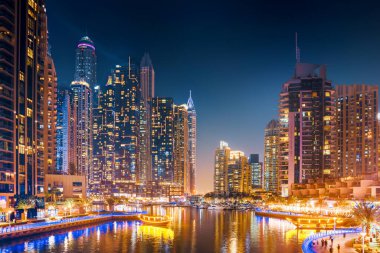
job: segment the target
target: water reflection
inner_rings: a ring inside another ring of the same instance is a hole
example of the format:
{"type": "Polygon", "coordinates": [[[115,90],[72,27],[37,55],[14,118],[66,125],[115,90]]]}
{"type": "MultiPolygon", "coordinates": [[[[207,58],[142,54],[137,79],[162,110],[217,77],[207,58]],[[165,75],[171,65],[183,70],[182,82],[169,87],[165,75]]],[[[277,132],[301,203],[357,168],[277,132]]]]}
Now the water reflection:
{"type": "Polygon", "coordinates": [[[246,211],[200,210],[189,208],[170,207],[166,208],[158,207],[149,207],[148,212],[154,214],[173,216],[173,222],[167,227],[158,227],[146,226],[137,221],[111,222],[92,227],[82,228],[70,231],[62,231],[57,234],[34,236],[25,241],[19,240],[0,246],[0,252],[187,252],[252,252],[273,253],[300,252],[300,245],[304,238],[314,231],[297,231],[291,223],[282,220],[256,217],[253,212],[246,211]]]}

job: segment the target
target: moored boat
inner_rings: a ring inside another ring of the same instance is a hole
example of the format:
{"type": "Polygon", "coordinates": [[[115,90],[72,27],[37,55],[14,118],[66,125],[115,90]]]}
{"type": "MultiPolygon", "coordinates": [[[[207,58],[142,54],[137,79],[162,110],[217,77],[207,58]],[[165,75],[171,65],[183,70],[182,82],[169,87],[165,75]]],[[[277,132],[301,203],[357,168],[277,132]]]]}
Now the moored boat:
{"type": "Polygon", "coordinates": [[[208,208],[208,210],[222,210],[225,208],[222,206],[214,205],[210,205],[208,208]]]}
{"type": "Polygon", "coordinates": [[[167,216],[160,216],[144,215],[140,215],[139,218],[139,220],[145,224],[155,226],[164,226],[168,225],[171,221],[171,217],[167,216]]]}

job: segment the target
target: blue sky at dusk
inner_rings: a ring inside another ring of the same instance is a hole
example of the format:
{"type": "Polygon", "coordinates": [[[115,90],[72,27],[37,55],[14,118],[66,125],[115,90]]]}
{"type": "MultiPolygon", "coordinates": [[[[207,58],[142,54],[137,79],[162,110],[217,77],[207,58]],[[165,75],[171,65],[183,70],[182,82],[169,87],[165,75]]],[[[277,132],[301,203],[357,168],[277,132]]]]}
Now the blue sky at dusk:
{"type": "Polygon", "coordinates": [[[108,73],[114,65],[127,63],[129,56],[139,61],[145,51],[150,53],[156,73],[156,96],[172,96],[177,104],[185,103],[191,89],[198,116],[198,162],[197,183],[199,192],[211,191],[213,186],[213,169],[214,151],[221,139],[227,141],[231,147],[248,153],[259,153],[262,161],[264,128],[269,121],[277,116],[278,97],[282,83],[291,77],[295,63],[294,32],[298,31],[302,62],[323,63],[327,65],[328,77],[335,84],[347,84],[356,83],[379,84],[380,77],[380,4],[373,1],[228,1],[184,1],[180,0],[160,1],[117,0],[105,1],[66,0],[62,1],[47,1],[48,22],[50,42],[58,74],[59,85],[67,85],[73,80],[76,42],[86,33],[95,43],[98,59],[98,84],[105,84],[108,73]]]}

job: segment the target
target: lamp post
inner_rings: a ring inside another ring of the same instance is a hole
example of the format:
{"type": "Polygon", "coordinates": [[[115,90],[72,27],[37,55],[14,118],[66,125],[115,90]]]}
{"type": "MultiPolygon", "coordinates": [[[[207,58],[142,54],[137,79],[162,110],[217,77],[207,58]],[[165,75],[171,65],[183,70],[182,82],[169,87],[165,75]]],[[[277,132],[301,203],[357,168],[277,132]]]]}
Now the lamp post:
{"type": "Polygon", "coordinates": [[[365,232],[362,232],[360,233],[362,237],[362,253],[364,253],[364,238],[366,234],[365,232]]]}
{"type": "Polygon", "coordinates": [[[334,217],[333,220],[334,218],[334,233],[336,229],[336,219],[338,218],[334,217]]]}
{"type": "Polygon", "coordinates": [[[11,217],[12,216],[10,216],[12,212],[10,211],[8,211],[8,221],[9,227],[10,229],[11,217]]]}

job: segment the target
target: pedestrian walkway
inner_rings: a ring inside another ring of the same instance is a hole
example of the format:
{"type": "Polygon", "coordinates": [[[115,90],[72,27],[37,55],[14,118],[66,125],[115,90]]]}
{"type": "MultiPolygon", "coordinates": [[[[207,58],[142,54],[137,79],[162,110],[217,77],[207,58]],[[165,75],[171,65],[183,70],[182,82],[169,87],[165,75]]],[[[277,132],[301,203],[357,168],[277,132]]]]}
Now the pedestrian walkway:
{"type": "Polygon", "coordinates": [[[332,252],[337,253],[357,253],[354,248],[351,247],[351,241],[359,235],[357,234],[347,234],[344,239],[343,235],[337,235],[333,236],[333,243],[331,243],[331,241],[329,237],[327,237],[323,238],[323,239],[327,241],[327,246],[322,246],[321,239],[318,240],[318,244],[316,243],[317,241],[315,241],[315,243],[313,247],[314,252],[319,253],[328,253],[332,252]],[[338,244],[340,245],[340,249],[338,251],[338,244]],[[333,250],[331,252],[330,249],[332,245],[333,250]]]}

